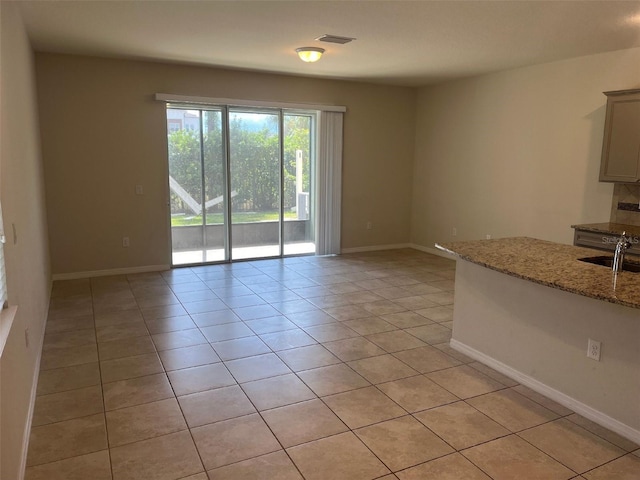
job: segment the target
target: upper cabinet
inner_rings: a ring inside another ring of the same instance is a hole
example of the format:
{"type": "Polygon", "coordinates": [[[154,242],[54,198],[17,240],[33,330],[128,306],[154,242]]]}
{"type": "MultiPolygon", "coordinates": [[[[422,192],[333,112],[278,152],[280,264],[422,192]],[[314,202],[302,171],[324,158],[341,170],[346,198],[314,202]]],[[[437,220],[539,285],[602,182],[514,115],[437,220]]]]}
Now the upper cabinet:
{"type": "Polygon", "coordinates": [[[600,174],[600,181],[611,182],[634,183],[640,181],[640,89],[604,92],[607,97],[607,105],[600,174]]]}

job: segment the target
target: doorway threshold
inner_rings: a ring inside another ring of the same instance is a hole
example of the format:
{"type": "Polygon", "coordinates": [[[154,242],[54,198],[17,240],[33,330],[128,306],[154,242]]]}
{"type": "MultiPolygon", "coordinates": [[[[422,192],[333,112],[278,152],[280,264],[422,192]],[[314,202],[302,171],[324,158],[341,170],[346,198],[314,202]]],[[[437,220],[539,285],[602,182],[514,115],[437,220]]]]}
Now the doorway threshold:
{"type": "MultiPolygon", "coordinates": [[[[197,264],[208,263],[225,262],[224,248],[216,248],[212,249],[199,249],[180,251],[174,251],[172,255],[172,262],[173,266],[191,265],[197,264]]],[[[261,246],[235,247],[232,251],[233,260],[242,260],[260,258],[279,257],[279,245],[263,245],[261,246]]],[[[314,242],[302,242],[298,243],[284,244],[284,256],[295,255],[314,254],[316,248],[314,242]]]]}

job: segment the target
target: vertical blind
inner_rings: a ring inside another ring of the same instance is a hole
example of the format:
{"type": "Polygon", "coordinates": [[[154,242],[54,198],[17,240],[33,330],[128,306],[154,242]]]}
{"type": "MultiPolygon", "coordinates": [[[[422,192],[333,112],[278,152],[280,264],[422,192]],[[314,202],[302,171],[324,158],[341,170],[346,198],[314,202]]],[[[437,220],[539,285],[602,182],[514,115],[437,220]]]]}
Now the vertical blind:
{"type": "Polygon", "coordinates": [[[320,115],[318,157],[318,204],[316,250],[316,255],[340,254],[341,226],[341,205],[342,187],[341,183],[343,140],[343,112],[330,112],[322,111],[320,115]]]}

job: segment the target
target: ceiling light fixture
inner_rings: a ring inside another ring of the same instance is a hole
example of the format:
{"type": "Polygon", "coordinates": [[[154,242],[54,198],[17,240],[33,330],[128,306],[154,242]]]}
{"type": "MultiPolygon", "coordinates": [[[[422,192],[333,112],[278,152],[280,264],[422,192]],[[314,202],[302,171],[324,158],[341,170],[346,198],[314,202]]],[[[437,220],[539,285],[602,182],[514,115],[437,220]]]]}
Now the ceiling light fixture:
{"type": "Polygon", "coordinates": [[[325,49],[317,47],[301,47],[296,49],[296,53],[297,52],[300,59],[305,62],[315,62],[319,60],[325,51],[325,49]]]}

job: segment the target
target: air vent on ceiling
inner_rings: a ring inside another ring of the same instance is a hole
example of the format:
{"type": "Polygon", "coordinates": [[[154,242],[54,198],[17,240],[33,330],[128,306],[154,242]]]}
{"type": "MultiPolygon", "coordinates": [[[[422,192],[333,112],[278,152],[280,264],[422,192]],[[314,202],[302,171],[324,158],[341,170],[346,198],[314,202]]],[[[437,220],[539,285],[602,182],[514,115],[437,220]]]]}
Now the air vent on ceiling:
{"type": "Polygon", "coordinates": [[[331,43],[342,44],[346,44],[356,39],[351,37],[346,37],[334,35],[325,34],[315,39],[315,40],[331,43]]]}

